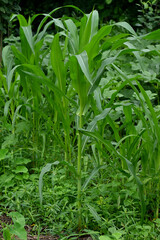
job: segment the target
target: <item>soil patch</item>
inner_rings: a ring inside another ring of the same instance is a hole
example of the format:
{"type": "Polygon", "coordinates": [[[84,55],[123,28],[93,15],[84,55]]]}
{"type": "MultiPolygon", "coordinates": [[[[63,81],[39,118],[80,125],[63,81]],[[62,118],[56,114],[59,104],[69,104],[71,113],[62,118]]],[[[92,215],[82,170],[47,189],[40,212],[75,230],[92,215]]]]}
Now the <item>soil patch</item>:
{"type": "MultiPolygon", "coordinates": [[[[4,240],[3,238],[3,234],[2,229],[7,225],[5,224],[11,225],[12,223],[12,222],[11,218],[7,216],[4,214],[0,216],[0,240],[4,240]]],[[[27,232],[27,240],[37,240],[38,236],[34,235],[31,235],[32,231],[32,227],[26,225],[25,228],[27,232]]],[[[60,240],[60,238],[55,236],[45,235],[40,235],[39,238],[39,240],[60,240]]],[[[92,240],[92,239],[89,235],[78,238],[81,240],[92,240]]],[[[70,239],[66,237],[66,240],[68,239],[68,240],[70,239]]],[[[17,240],[20,238],[16,238],[17,240]]]]}

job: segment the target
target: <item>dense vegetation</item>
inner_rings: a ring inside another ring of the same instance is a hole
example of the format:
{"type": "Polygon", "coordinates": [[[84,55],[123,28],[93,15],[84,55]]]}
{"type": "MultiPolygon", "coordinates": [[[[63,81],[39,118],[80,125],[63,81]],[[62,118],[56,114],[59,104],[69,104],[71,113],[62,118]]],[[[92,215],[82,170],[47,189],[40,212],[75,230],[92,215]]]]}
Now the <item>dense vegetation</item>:
{"type": "Polygon", "coordinates": [[[33,233],[40,234],[40,232],[57,236],[61,239],[76,239],[80,236],[88,234],[94,239],[106,240],[113,239],[158,239],[160,228],[159,210],[160,174],[160,128],[159,124],[160,114],[159,94],[160,64],[160,29],[147,33],[142,28],[138,35],[127,22],[121,22],[106,24],[100,24],[98,11],[94,10],[89,14],[84,13],[76,7],[68,6],[78,13],[78,17],[70,17],[54,18],[54,13],[62,9],[56,9],[48,14],[40,15],[35,15],[27,20],[23,15],[13,15],[12,20],[18,19],[20,27],[18,37],[11,37],[6,40],[2,51],[3,65],[0,72],[1,99],[0,104],[0,145],[0,187],[1,215],[5,213],[12,217],[14,225],[10,227],[4,227],[4,239],[9,239],[16,234],[22,239],[27,239],[24,227],[25,223],[33,226],[33,233]],[[36,31],[32,31],[36,19],[42,19],[36,31]]]}

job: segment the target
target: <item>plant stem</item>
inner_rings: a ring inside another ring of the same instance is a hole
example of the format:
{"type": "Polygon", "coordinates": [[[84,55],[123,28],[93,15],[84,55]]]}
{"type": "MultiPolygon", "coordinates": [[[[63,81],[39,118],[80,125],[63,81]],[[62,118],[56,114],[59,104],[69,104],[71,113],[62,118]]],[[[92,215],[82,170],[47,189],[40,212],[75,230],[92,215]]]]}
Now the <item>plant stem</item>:
{"type": "MultiPolygon", "coordinates": [[[[78,228],[80,231],[82,224],[82,219],[81,202],[81,156],[82,158],[81,153],[82,139],[82,135],[79,131],[78,134],[78,154],[77,169],[78,179],[78,183],[77,190],[78,190],[77,194],[77,198],[78,212],[78,228]]],[[[82,128],[82,111],[80,111],[79,122],[79,128],[82,128]]]]}
{"type": "Polygon", "coordinates": [[[158,180],[157,188],[156,201],[156,209],[155,218],[157,219],[159,216],[159,196],[160,184],[158,180]]]}
{"type": "MultiPolygon", "coordinates": [[[[71,156],[70,141],[70,136],[68,131],[66,129],[65,131],[65,161],[71,164],[71,156]]],[[[65,129],[65,124],[64,127],[65,129]]]]}

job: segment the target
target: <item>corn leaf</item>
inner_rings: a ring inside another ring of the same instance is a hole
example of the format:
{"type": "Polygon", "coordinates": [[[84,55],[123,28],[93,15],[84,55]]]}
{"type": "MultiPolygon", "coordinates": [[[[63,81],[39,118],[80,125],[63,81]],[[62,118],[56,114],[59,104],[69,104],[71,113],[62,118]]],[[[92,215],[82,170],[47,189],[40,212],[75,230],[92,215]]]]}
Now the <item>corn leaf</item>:
{"type": "Polygon", "coordinates": [[[81,53],[82,54],[76,55],[76,57],[77,59],[80,67],[85,76],[91,85],[92,85],[92,78],[90,72],[89,73],[88,58],[87,54],[85,51],[81,53]]]}
{"type": "Polygon", "coordinates": [[[133,28],[126,22],[117,22],[119,23],[115,23],[114,25],[123,27],[124,28],[128,31],[135,36],[137,36],[137,35],[133,28]]]}
{"type": "Polygon", "coordinates": [[[159,42],[160,38],[160,29],[159,29],[157,30],[156,30],[144,36],[143,38],[147,40],[158,40],[159,42]]]}
{"type": "Polygon", "coordinates": [[[59,34],[56,34],[53,40],[51,48],[51,61],[52,67],[58,80],[58,87],[59,87],[61,91],[65,93],[66,79],[66,75],[64,63],[63,57],[59,41],[59,34]]]}
{"type": "Polygon", "coordinates": [[[28,26],[20,28],[23,30],[23,33],[27,41],[27,42],[31,49],[34,54],[35,54],[34,47],[34,42],[32,34],[31,26],[30,25],[28,26]]]}
{"type": "Polygon", "coordinates": [[[24,64],[29,63],[28,59],[13,45],[12,44],[11,48],[14,55],[20,62],[20,64],[24,64]]]}
{"type": "Polygon", "coordinates": [[[100,48],[99,44],[100,40],[101,40],[111,32],[112,26],[104,26],[97,32],[99,33],[96,33],[88,44],[86,45],[85,50],[86,50],[89,57],[89,61],[91,61],[95,56],[99,54],[99,50],[100,48]]]}
{"type": "Polygon", "coordinates": [[[65,21],[65,23],[67,26],[69,33],[70,44],[71,44],[73,50],[73,54],[77,54],[79,51],[79,38],[77,28],[73,21],[70,19],[69,19],[65,21]]]}

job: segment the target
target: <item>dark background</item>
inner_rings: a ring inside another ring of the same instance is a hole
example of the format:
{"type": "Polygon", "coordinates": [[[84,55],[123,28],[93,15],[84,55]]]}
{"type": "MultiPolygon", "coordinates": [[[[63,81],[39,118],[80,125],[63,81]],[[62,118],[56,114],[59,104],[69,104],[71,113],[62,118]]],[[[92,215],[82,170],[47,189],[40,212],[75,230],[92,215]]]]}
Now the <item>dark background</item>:
{"type": "MultiPolygon", "coordinates": [[[[70,4],[78,7],[86,13],[90,12],[94,9],[98,10],[100,14],[101,21],[105,22],[109,22],[111,20],[120,21],[124,20],[129,22],[131,25],[135,25],[137,21],[138,12],[138,8],[137,4],[141,1],[137,0],[133,0],[132,2],[127,0],[114,0],[109,4],[107,4],[105,0],[80,0],[82,1],[76,0],[58,0],[60,1],[48,0],[43,1],[35,0],[26,0],[28,1],[21,0],[20,3],[21,10],[21,14],[26,15],[24,16],[31,15],[32,15],[36,13],[48,13],[52,10],[57,7],[68,5],[70,4]]],[[[67,15],[71,15],[73,11],[73,9],[69,8],[64,8],[56,13],[54,17],[60,17],[65,14],[67,15]]]]}

